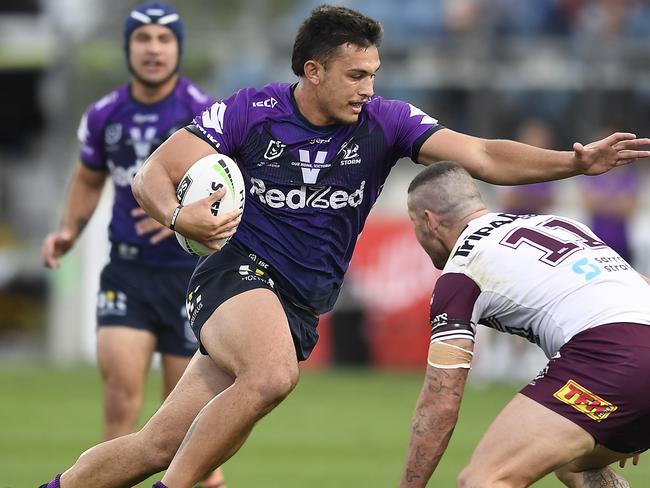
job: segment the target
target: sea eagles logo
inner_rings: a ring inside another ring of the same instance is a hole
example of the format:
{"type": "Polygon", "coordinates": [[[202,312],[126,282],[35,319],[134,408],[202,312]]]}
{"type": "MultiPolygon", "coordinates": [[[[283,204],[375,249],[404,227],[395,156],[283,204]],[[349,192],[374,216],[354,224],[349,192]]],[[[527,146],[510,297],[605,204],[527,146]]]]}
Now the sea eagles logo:
{"type": "Polygon", "coordinates": [[[271,140],[268,145],[263,157],[268,160],[272,160],[277,158],[283,153],[285,146],[287,145],[278,140],[271,140]]]}
{"type": "Polygon", "coordinates": [[[122,125],[118,123],[112,124],[106,127],[105,134],[105,143],[108,145],[113,145],[117,143],[121,139],[122,133],[122,125]]]}

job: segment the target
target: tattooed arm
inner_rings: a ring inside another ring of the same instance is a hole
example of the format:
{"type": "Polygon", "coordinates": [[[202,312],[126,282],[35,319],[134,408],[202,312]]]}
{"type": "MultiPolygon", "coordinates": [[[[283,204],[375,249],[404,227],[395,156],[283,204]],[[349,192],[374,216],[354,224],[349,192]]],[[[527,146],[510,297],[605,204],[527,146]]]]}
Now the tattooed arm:
{"type": "Polygon", "coordinates": [[[580,473],[582,477],[582,486],[585,488],[631,488],[628,482],[608,466],[599,470],[591,470],[580,473]]]}
{"type": "Polygon", "coordinates": [[[49,234],[44,241],[42,248],[43,263],[48,267],[56,269],[59,265],[59,258],[68,252],[83,230],[97,207],[107,175],[105,171],[97,171],[89,169],[82,162],[78,162],[68,190],[67,200],[64,209],[60,229],[49,234]]]}
{"type": "MultiPolygon", "coordinates": [[[[428,365],[424,383],[413,416],[406,462],[400,482],[400,488],[408,488],[425,487],[446,449],[457,420],[462,396],[468,372],[467,368],[445,369],[428,365]]],[[[458,346],[470,351],[473,349],[473,341],[457,339],[447,343],[458,346]]]]}

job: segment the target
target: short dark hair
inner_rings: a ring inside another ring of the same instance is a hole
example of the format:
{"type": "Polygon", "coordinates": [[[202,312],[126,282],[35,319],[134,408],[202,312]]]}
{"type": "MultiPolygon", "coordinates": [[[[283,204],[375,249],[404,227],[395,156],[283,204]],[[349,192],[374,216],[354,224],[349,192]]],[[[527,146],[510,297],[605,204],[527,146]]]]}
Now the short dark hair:
{"type": "Polygon", "coordinates": [[[459,175],[465,175],[470,178],[472,178],[465,169],[457,163],[452,161],[440,161],[428,166],[414,177],[408,188],[407,193],[410,194],[419,187],[427,183],[435,181],[440,177],[448,173],[455,173],[459,175]]]}
{"type": "Polygon", "coordinates": [[[338,47],[343,44],[348,43],[364,48],[370,47],[372,45],[379,47],[383,33],[383,29],[380,23],[358,12],[348,8],[328,5],[320,5],[312,10],[311,14],[300,27],[295,39],[292,56],[292,70],[298,76],[304,76],[304,65],[308,60],[313,59],[325,64],[332,56],[338,47]]]}

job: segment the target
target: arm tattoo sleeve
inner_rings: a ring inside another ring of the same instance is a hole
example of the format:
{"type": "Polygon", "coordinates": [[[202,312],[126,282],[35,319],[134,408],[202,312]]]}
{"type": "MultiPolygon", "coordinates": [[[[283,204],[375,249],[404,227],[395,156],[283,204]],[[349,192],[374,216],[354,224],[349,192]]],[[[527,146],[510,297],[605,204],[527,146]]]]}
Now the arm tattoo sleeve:
{"type": "Polygon", "coordinates": [[[609,467],[598,470],[592,470],[583,472],[583,483],[584,488],[631,488],[628,482],[609,467]]]}
{"type": "Polygon", "coordinates": [[[425,381],[413,416],[406,464],[402,477],[401,486],[411,488],[425,486],[440,460],[447,446],[455,427],[467,373],[465,369],[451,370],[429,367],[427,371],[425,381]]]}

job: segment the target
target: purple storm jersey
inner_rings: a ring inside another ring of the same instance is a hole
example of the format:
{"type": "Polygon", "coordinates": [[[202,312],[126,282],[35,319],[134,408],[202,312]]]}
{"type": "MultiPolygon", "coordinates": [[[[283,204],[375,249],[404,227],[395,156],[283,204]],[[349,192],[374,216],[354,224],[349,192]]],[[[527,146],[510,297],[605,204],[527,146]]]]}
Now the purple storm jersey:
{"type": "Polygon", "coordinates": [[[193,267],[197,259],[185,252],[173,237],[154,245],[149,243],[150,235],[137,236],[135,229],[136,219],[130,216],[131,211],[139,206],[132,194],[131,183],[137,171],[152,152],[174,132],[191,122],[194,116],[213,103],[214,99],[208,95],[186,78],[180,77],[174,91],[164,99],[154,104],[142,104],[131,96],[129,84],[124,84],[89,107],[82,118],[78,132],[78,137],[81,144],[81,162],[90,169],[109,172],[115,188],[115,195],[109,232],[111,243],[123,243],[141,250],[140,261],[146,265],[168,267],[193,267]]]}
{"type": "Polygon", "coordinates": [[[195,125],[187,128],[211,144],[216,150],[236,160],[243,174],[247,192],[247,199],[241,224],[231,243],[269,262],[281,277],[278,286],[298,303],[320,314],[330,310],[335,302],[358,237],[391,169],[399,158],[409,157],[416,161],[422,145],[430,135],[441,128],[437,121],[419,109],[404,102],[373,97],[366,103],[356,123],[315,127],[299,113],[293,94],[294,85],[275,83],[261,89],[247,88],[215,104],[193,120],[195,125]]]}

